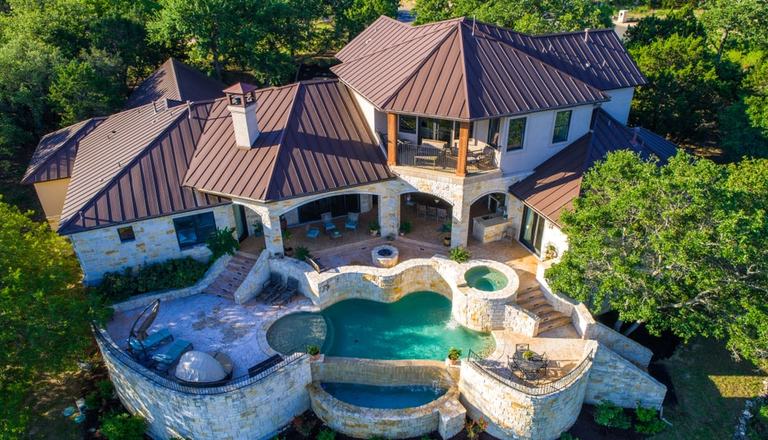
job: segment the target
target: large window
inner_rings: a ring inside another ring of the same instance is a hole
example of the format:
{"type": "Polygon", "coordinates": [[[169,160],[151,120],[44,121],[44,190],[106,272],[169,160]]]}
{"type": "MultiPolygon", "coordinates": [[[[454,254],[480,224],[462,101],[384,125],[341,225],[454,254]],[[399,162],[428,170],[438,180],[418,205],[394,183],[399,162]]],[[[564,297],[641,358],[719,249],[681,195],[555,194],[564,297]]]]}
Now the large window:
{"type": "Polygon", "coordinates": [[[118,235],[121,242],[129,242],[135,240],[135,234],[132,226],[121,227],[117,228],[118,235]]]}
{"type": "Polygon", "coordinates": [[[399,132],[409,134],[416,134],[417,130],[417,121],[415,116],[398,115],[399,125],[399,132]]]}
{"type": "Polygon", "coordinates": [[[490,145],[494,147],[498,147],[499,141],[500,121],[499,117],[494,119],[490,119],[489,122],[487,138],[486,142],[490,145]]]}
{"type": "Polygon", "coordinates": [[[443,141],[447,143],[450,143],[453,136],[453,122],[449,120],[426,118],[419,118],[419,129],[418,138],[420,143],[425,139],[430,139],[443,141]]]}
{"type": "Polygon", "coordinates": [[[561,111],[556,113],[552,141],[552,143],[557,143],[566,141],[568,139],[571,117],[572,113],[571,109],[566,111],[561,111]]]}
{"type": "Polygon", "coordinates": [[[353,194],[351,195],[343,195],[328,197],[302,205],[298,209],[299,222],[302,223],[316,221],[320,220],[322,213],[331,212],[333,217],[346,215],[350,212],[360,212],[360,194],[353,194]]]}
{"type": "Polygon", "coordinates": [[[519,118],[517,119],[511,119],[509,122],[506,151],[511,151],[518,150],[523,148],[526,123],[526,118],[519,118]]]}
{"type": "Polygon", "coordinates": [[[216,226],[214,216],[212,212],[207,212],[199,214],[176,218],[173,221],[179,245],[181,249],[189,248],[206,242],[209,236],[216,231],[216,226]]]}

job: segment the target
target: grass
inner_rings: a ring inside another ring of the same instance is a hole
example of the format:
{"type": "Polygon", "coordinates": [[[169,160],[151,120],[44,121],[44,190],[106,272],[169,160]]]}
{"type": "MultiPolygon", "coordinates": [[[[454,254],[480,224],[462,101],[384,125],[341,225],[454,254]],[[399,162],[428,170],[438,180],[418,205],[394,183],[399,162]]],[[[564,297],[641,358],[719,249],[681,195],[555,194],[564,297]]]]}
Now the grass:
{"type": "Polygon", "coordinates": [[[666,367],[671,379],[677,399],[677,405],[665,407],[664,417],[674,425],[660,435],[654,436],[654,440],[692,439],[703,440],[719,440],[732,437],[739,415],[743,409],[746,400],[758,396],[768,372],[768,365],[764,365],[760,368],[746,361],[735,362],[721,342],[710,340],[696,340],[685,346],[681,346],[673,356],[661,362],[666,367]]]}

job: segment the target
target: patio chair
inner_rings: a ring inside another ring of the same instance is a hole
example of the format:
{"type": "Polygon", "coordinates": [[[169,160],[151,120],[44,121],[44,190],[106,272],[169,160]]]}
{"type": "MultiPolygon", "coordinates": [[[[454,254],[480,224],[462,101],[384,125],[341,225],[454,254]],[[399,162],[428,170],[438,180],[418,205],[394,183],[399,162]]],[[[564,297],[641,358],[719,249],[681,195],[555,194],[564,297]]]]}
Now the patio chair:
{"type": "Polygon", "coordinates": [[[327,268],[323,266],[313,258],[309,256],[305,258],[305,261],[318,273],[320,273],[326,270],[327,270],[327,268]]]}
{"type": "Polygon", "coordinates": [[[162,345],[173,340],[173,337],[167,328],[163,328],[158,331],[151,334],[142,340],[133,337],[129,339],[129,347],[131,351],[138,354],[153,350],[161,345],[162,345]]]}
{"type": "Polygon", "coordinates": [[[351,212],[347,214],[347,219],[345,223],[345,228],[349,230],[356,230],[358,226],[359,220],[359,213],[355,212],[351,212]]]}
{"type": "Polygon", "coordinates": [[[323,226],[326,232],[330,232],[332,230],[336,230],[336,226],[335,225],[332,221],[332,213],[330,212],[326,212],[321,214],[321,221],[323,222],[323,226]]]}
{"type": "Polygon", "coordinates": [[[320,234],[320,229],[318,228],[312,227],[308,225],[307,228],[306,233],[306,237],[312,239],[313,239],[317,238],[320,234]]]}
{"type": "Polygon", "coordinates": [[[280,354],[276,354],[261,362],[253,366],[248,369],[248,374],[250,378],[254,377],[263,372],[282,362],[283,358],[280,354]]]}
{"type": "Polygon", "coordinates": [[[182,355],[193,348],[192,344],[188,341],[180,339],[176,339],[171,344],[167,346],[161,351],[152,355],[152,360],[156,362],[154,368],[160,371],[166,371],[181,358],[182,355]]]}
{"type": "Polygon", "coordinates": [[[515,347],[515,351],[518,352],[522,352],[529,351],[530,349],[529,344],[516,344],[515,347]]]}
{"type": "Polygon", "coordinates": [[[448,218],[447,209],[441,208],[437,208],[437,217],[438,221],[445,222],[448,218]]]}
{"type": "Polygon", "coordinates": [[[437,219],[437,207],[429,206],[427,206],[427,216],[428,218],[437,219]]]}
{"type": "Polygon", "coordinates": [[[342,235],[341,231],[340,231],[337,229],[332,229],[328,231],[327,231],[330,237],[330,238],[335,239],[340,238],[342,235]]]}
{"type": "Polygon", "coordinates": [[[417,217],[427,217],[427,209],[426,205],[421,204],[417,204],[416,207],[417,213],[417,217]]]}

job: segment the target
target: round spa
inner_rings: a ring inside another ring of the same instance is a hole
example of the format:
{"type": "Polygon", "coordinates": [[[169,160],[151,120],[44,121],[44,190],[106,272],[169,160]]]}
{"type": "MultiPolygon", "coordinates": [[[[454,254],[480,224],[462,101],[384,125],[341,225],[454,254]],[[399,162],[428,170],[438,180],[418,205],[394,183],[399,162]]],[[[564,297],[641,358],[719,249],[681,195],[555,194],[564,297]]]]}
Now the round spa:
{"type": "Polygon", "coordinates": [[[515,300],[519,283],[519,279],[514,269],[502,263],[490,260],[473,260],[467,263],[455,266],[455,280],[457,287],[453,294],[452,301],[453,308],[452,315],[457,322],[470,329],[478,331],[490,331],[506,327],[504,321],[507,314],[507,305],[515,300]]]}
{"type": "Polygon", "coordinates": [[[464,277],[468,286],[484,291],[491,292],[500,290],[506,287],[508,283],[507,277],[501,271],[482,265],[484,266],[476,266],[471,268],[465,272],[464,277]]]}

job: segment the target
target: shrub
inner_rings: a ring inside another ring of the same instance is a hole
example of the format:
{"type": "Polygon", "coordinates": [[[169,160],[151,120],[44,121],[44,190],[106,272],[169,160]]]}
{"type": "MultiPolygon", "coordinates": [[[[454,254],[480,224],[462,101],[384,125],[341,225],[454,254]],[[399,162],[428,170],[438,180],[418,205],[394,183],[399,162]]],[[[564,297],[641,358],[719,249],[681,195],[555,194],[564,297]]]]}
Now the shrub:
{"type": "Polygon", "coordinates": [[[101,400],[99,396],[99,393],[94,391],[86,395],[85,400],[85,405],[88,409],[93,410],[97,410],[101,408],[101,400]]]}
{"type": "Polygon", "coordinates": [[[562,433],[559,439],[560,440],[581,440],[577,437],[576,437],[569,433],[565,432],[563,433],[562,433]]]}
{"type": "Polygon", "coordinates": [[[314,356],[320,354],[320,348],[316,345],[308,345],[306,350],[309,355],[314,356]]]}
{"type": "Polygon", "coordinates": [[[597,424],[611,428],[628,429],[631,427],[631,422],[629,416],[624,412],[623,408],[617,406],[607,401],[604,401],[596,406],[596,410],[594,415],[594,419],[597,424]]]}
{"type": "Polygon", "coordinates": [[[412,226],[411,222],[407,221],[403,221],[400,225],[400,229],[399,229],[402,234],[409,234],[412,230],[412,226]]]}
{"type": "Polygon", "coordinates": [[[140,267],[135,271],[129,268],[122,272],[112,272],[105,274],[101,283],[93,289],[98,293],[112,302],[120,301],[134,295],[154,291],[181,288],[192,285],[202,278],[209,266],[208,262],[200,262],[189,257],[179,259],[175,259],[140,267]]]}
{"type": "Polygon", "coordinates": [[[302,246],[298,246],[296,249],[294,254],[295,258],[303,262],[306,258],[311,256],[310,252],[306,247],[302,246]]]}
{"type": "Polygon", "coordinates": [[[449,258],[454,261],[458,263],[463,263],[468,261],[471,257],[471,253],[465,247],[457,246],[459,247],[452,248],[449,253],[449,258]]]}
{"type": "Polygon", "coordinates": [[[292,424],[294,428],[301,436],[306,437],[310,436],[317,422],[316,420],[312,419],[307,419],[302,416],[298,416],[293,419],[292,424]]]}
{"type": "Polygon", "coordinates": [[[766,404],[761,405],[757,412],[757,419],[768,427],[768,403],[764,403],[766,404]]]}
{"type": "Polygon", "coordinates": [[[101,380],[96,383],[100,399],[108,400],[112,398],[114,394],[114,385],[110,380],[106,379],[105,380],[101,380]]]}
{"type": "Polygon", "coordinates": [[[146,427],[146,422],[141,416],[134,416],[127,413],[113,413],[103,418],[100,432],[109,440],[143,440],[146,427]]]}
{"type": "Polygon", "coordinates": [[[335,432],[329,429],[323,429],[323,430],[319,432],[316,438],[316,440],[335,440],[336,436],[335,432]]]}
{"type": "Polygon", "coordinates": [[[233,228],[227,227],[215,230],[207,240],[206,244],[212,253],[211,261],[214,261],[226,254],[233,255],[238,248],[239,250],[239,241],[233,236],[234,230],[233,228]]]}
{"type": "Polygon", "coordinates": [[[651,435],[657,434],[665,429],[665,423],[659,418],[657,410],[652,408],[646,408],[639,406],[636,409],[636,417],[635,430],[637,433],[651,435]]]}
{"type": "Polygon", "coordinates": [[[448,352],[448,359],[454,361],[458,360],[461,356],[462,355],[462,351],[461,350],[454,347],[451,347],[448,352]]]}
{"type": "Polygon", "coordinates": [[[467,438],[471,440],[477,439],[481,433],[487,429],[488,423],[482,418],[475,420],[469,419],[465,425],[466,433],[467,438]]]}

